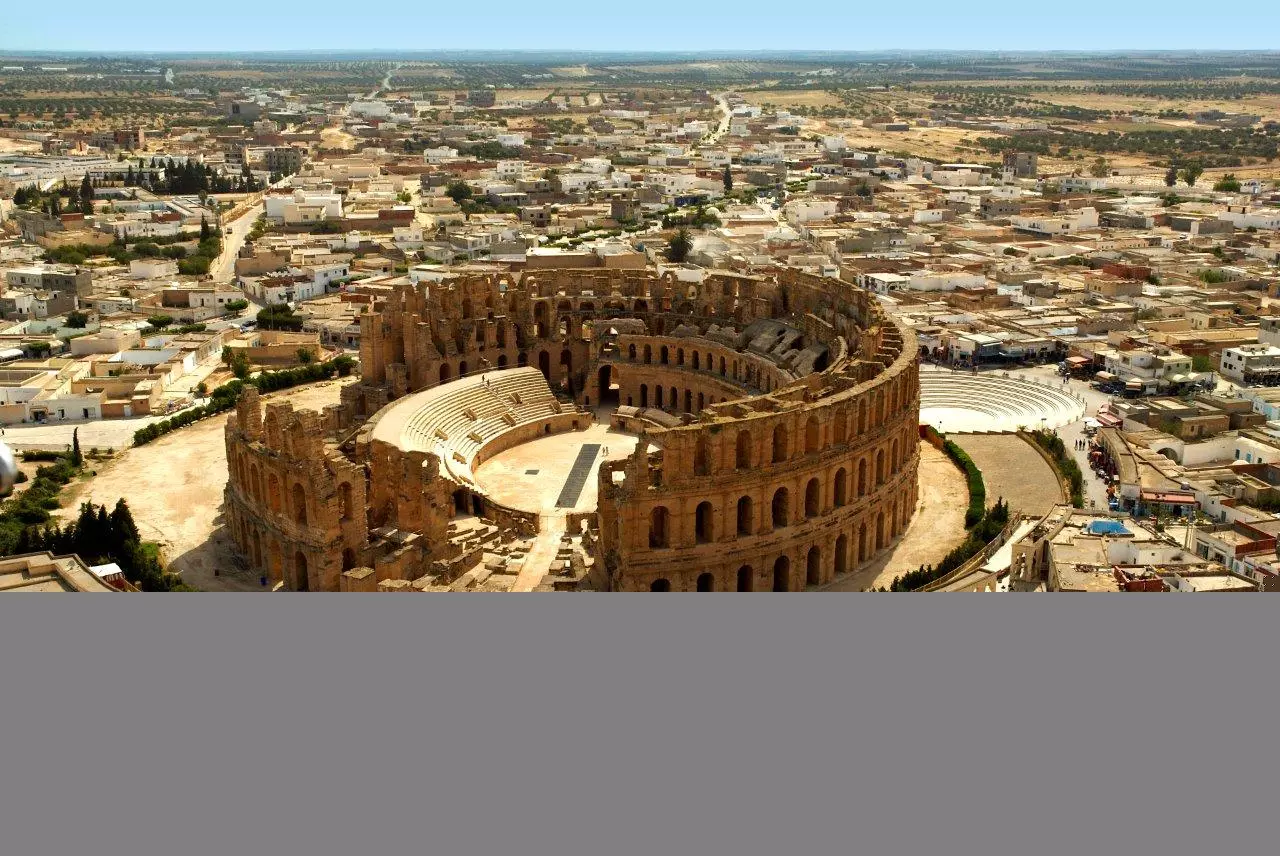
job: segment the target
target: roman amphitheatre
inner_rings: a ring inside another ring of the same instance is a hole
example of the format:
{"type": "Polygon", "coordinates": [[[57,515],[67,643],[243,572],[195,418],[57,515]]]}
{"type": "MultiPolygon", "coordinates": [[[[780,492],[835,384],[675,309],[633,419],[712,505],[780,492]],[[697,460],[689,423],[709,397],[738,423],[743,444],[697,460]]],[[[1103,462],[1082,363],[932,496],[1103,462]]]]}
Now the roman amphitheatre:
{"type": "Polygon", "coordinates": [[[804,591],[850,579],[899,546],[917,508],[919,378],[914,333],[883,313],[875,298],[846,283],[785,270],[761,275],[672,270],[566,270],[460,276],[399,286],[361,318],[361,379],[341,388],[341,401],[316,412],[246,393],[225,425],[228,477],[222,514],[226,529],[256,573],[278,589],[318,591],[568,590],[623,591],[804,591]]]}

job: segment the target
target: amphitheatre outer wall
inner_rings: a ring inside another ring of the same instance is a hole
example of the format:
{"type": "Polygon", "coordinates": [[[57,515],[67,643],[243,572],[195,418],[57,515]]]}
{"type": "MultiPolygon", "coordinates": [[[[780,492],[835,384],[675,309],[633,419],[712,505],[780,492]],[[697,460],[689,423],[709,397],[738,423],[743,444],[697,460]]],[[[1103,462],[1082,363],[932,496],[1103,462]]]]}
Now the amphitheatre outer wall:
{"type": "Polygon", "coordinates": [[[523,275],[462,275],[435,283],[397,287],[361,318],[361,382],[344,388],[342,405],[313,415],[271,405],[265,418],[252,395],[242,401],[226,427],[230,470],[227,496],[232,535],[253,564],[291,590],[374,590],[387,580],[450,579],[478,558],[449,534],[451,518],[474,513],[504,532],[536,529],[538,519],[499,507],[468,476],[469,454],[452,447],[503,448],[542,429],[569,430],[592,407],[615,404],[637,408],[653,451],[643,442],[632,457],[599,467],[599,508],[585,522],[595,561],[581,587],[605,590],[799,590],[826,583],[872,559],[905,529],[915,506],[920,389],[913,333],[883,314],[873,296],[844,282],[786,271],[752,276],[721,272],[563,270],[523,275]],[[460,432],[436,431],[439,449],[404,448],[373,435],[381,411],[406,396],[469,376],[521,366],[534,366],[562,399],[539,410],[516,394],[504,415],[477,419],[466,444],[453,442],[460,432]]]}

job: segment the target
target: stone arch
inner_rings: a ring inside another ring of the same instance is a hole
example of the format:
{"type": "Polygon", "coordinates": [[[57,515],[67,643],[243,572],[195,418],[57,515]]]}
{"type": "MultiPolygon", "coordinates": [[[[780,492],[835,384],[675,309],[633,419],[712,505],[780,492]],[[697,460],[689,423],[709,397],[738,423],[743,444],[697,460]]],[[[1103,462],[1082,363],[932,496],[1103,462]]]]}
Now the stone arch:
{"type": "Polygon", "coordinates": [[[737,500],[736,511],[736,527],[738,536],[748,536],[754,533],[754,502],[751,496],[745,495],[737,500]]]}
{"type": "Polygon", "coordinates": [[[786,592],[791,590],[790,575],[790,560],[785,554],[778,557],[775,561],[773,569],[773,592],[786,592]]]}
{"type": "Polygon", "coordinates": [[[649,535],[649,548],[664,548],[669,546],[669,512],[665,506],[655,506],[650,512],[649,535]]]}
{"type": "Polygon", "coordinates": [[[635,361],[637,353],[635,344],[630,344],[628,347],[628,360],[635,361]]]}
{"type": "Polygon", "coordinates": [[[699,503],[695,510],[694,530],[696,543],[709,543],[715,540],[714,509],[710,501],[704,501],[699,503]]]}
{"type": "Polygon", "coordinates": [[[695,442],[694,455],[694,475],[710,475],[710,458],[708,448],[708,442],[705,436],[700,434],[695,442]]]}
{"type": "Polygon", "coordinates": [[[650,364],[652,361],[652,350],[651,345],[645,343],[643,351],[643,362],[646,364],[650,364]]]}
{"type": "Polygon", "coordinates": [[[294,556],[293,569],[293,589],[296,591],[310,591],[309,567],[308,561],[305,555],[302,551],[297,551],[294,556]]]}
{"type": "Polygon", "coordinates": [[[847,534],[842,533],[836,540],[834,551],[834,565],[833,572],[834,576],[838,577],[846,573],[848,569],[847,563],[848,559],[849,540],[847,534]]]}
{"type": "Polygon", "coordinates": [[[875,466],[876,486],[878,487],[884,484],[886,477],[886,472],[885,453],[883,448],[876,450],[875,457],[875,466]]]}
{"type": "Polygon", "coordinates": [[[833,505],[837,507],[844,506],[848,501],[848,474],[844,467],[840,467],[836,473],[833,482],[833,505]]]}
{"type": "Polygon", "coordinates": [[[654,580],[650,585],[650,592],[671,592],[671,584],[669,580],[665,578],[659,578],[654,580]]]}
{"type": "Polygon", "coordinates": [[[772,463],[778,463],[787,460],[788,456],[788,433],[785,425],[779,424],[774,427],[772,438],[772,463]]]}
{"type": "Polygon", "coordinates": [[[814,415],[810,415],[806,421],[805,432],[805,453],[810,454],[817,453],[820,449],[820,428],[817,419],[814,415]]]}
{"type": "Polygon", "coordinates": [[[774,528],[783,528],[790,525],[790,511],[789,490],[785,487],[779,487],[775,492],[771,501],[771,520],[774,528]]]}
{"type": "Polygon", "coordinates": [[[743,565],[737,571],[737,592],[751,592],[755,590],[755,585],[754,572],[751,566],[747,565],[743,565]]]}
{"type": "Polygon", "coordinates": [[[272,512],[279,513],[283,511],[283,501],[281,484],[279,479],[275,473],[269,473],[267,480],[267,500],[268,506],[272,512]]]}
{"type": "Polygon", "coordinates": [[[866,496],[868,489],[868,467],[866,458],[864,457],[859,459],[858,464],[857,489],[857,495],[860,497],[866,496]]]}
{"type": "Polygon", "coordinates": [[[805,494],[805,514],[806,518],[817,517],[821,510],[821,490],[819,480],[816,478],[810,478],[806,485],[805,494]]]}
{"type": "Polygon", "coordinates": [[[294,520],[298,525],[306,525],[308,520],[307,511],[306,494],[305,489],[300,482],[295,482],[292,487],[291,492],[291,508],[294,520]]]}
{"type": "Polygon", "coordinates": [[[711,592],[715,590],[714,581],[714,576],[709,572],[704,572],[697,577],[696,584],[696,591],[701,592],[711,592]]]}
{"type": "Polygon", "coordinates": [[[669,349],[667,345],[662,345],[659,354],[659,360],[660,364],[667,365],[669,362],[669,349]]]}
{"type": "Polygon", "coordinates": [[[806,555],[806,584],[809,586],[815,586],[820,584],[821,580],[821,549],[816,545],[810,547],[806,555]]]}
{"type": "Polygon", "coordinates": [[[692,354],[692,369],[696,371],[701,369],[700,361],[701,363],[699,352],[695,351],[692,354]]]}
{"type": "Polygon", "coordinates": [[[748,469],[752,466],[751,459],[751,443],[752,439],[750,431],[746,429],[741,429],[737,434],[735,446],[735,465],[737,469],[748,469]]]}
{"type": "Polygon", "coordinates": [[[642,383],[639,387],[639,393],[640,407],[644,408],[648,406],[648,385],[642,383]]]}
{"type": "Polygon", "coordinates": [[[440,384],[444,384],[451,380],[451,368],[447,362],[442,362],[440,365],[438,375],[438,381],[440,384]]]}
{"type": "Polygon", "coordinates": [[[840,407],[836,409],[834,427],[834,435],[832,439],[833,444],[843,444],[848,442],[849,421],[846,408],[840,407]]]}

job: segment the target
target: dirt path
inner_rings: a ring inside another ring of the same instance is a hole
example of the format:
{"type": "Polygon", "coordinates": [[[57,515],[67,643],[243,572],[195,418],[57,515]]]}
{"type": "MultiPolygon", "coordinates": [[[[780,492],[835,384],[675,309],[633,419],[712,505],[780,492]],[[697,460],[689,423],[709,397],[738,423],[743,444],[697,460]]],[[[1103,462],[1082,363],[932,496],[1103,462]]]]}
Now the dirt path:
{"type": "Polygon", "coordinates": [[[950,437],[966,451],[983,474],[988,505],[994,504],[999,498],[1005,499],[1013,510],[1035,517],[1043,516],[1055,504],[1064,501],[1055,474],[1049,465],[1030,443],[1013,434],[981,434],[963,435],[957,434],[950,437]]]}
{"type": "Polygon", "coordinates": [[[923,565],[936,564],[965,538],[964,515],[968,500],[967,486],[962,473],[942,452],[923,441],[920,445],[919,486],[916,510],[907,529],[886,553],[871,563],[829,586],[827,591],[856,591],[889,586],[894,577],[923,565]]]}
{"type": "MultiPolygon", "coordinates": [[[[223,527],[221,510],[228,473],[224,436],[225,416],[214,416],[141,447],[129,449],[75,491],[69,491],[58,516],[72,520],[84,500],[112,507],[121,496],[125,498],[144,539],[159,542],[171,570],[180,571],[188,583],[203,590],[263,590],[256,575],[252,575],[223,527]]],[[[264,396],[269,401],[289,400],[298,408],[318,409],[338,402],[340,385],[349,381],[330,381],[264,396]]]]}

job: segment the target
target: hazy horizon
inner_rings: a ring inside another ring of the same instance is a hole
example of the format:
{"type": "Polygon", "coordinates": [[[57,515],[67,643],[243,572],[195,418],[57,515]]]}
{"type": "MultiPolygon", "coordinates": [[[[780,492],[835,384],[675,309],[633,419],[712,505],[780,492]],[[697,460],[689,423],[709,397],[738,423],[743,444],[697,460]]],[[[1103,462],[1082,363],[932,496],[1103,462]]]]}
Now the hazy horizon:
{"type": "Polygon", "coordinates": [[[504,0],[487,3],[480,17],[468,6],[425,9],[421,0],[388,0],[374,7],[377,14],[359,14],[364,8],[321,2],[286,7],[235,0],[193,9],[144,0],[125,9],[87,0],[64,0],[53,14],[11,16],[0,36],[0,51],[32,53],[146,54],[344,52],[366,54],[409,52],[506,51],[547,51],[557,53],[696,53],[949,51],[954,52],[1272,52],[1280,41],[1280,4],[1270,0],[1242,0],[1231,7],[1233,27],[1198,28],[1179,5],[1155,0],[1080,0],[1068,10],[1030,7],[1010,0],[972,0],[961,7],[948,0],[920,0],[906,10],[845,0],[812,0],[798,10],[762,11],[747,4],[690,5],[676,0],[657,0],[627,9],[585,0],[551,0],[536,7],[504,0]]]}

